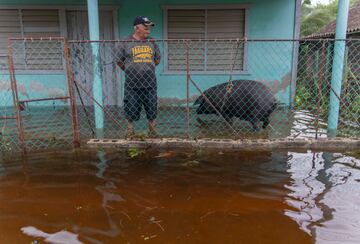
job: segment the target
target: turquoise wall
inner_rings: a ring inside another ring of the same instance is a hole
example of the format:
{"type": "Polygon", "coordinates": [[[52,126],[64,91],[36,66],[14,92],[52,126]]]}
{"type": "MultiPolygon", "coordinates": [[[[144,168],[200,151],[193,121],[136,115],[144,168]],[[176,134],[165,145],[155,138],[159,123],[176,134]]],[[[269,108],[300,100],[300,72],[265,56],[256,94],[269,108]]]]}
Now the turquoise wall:
{"type": "MultiPolygon", "coordinates": [[[[136,6],[141,6],[141,10],[135,8],[132,0],[124,0],[121,4],[119,24],[120,22],[120,36],[124,37],[128,35],[132,32],[132,22],[135,15],[145,15],[152,19],[157,25],[153,30],[152,36],[159,39],[163,38],[163,17],[161,5],[191,5],[212,4],[250,4],[248,23],[248,39],[292,39],[294,31],[295,0],[291,1],[287,0],[210,0],[205,1],[201,0],[158,0],[156,5],[153,1],[136,1],[136,6]]],[[[269,85],[282,103],[289,104],[290,98],[290,73],[292,62],[292,43],[288,42],[276,43],[266,42],[248,43],[248,53],[247,58],[248,70],[247,74],[232,76],[237,79],[253,79],[262,81],[269,85]]],[[[185,88],[186,75],[181,75],[165,74],[163,63],[158,68],[158,84],[159,93],[162,97],[169,98],[184,98],[186,93],[185,88]]],[[[194,75],[194,79],[198,84],[202,90],[219,83],[227,82],[230,75],[194,75]]],[[[196,88],[191,85],[190,96],[200,95],[196,88]]]]}
{"type": "Polygon", "coordinates": [[[120,29],[120,35],[125,36],[132,32],[132,24],[134,16],[139,15],[145,15],[152,19],[157,25],[153,32],[153,38],[163,38],[163,24],[162,5],[195,5],[220,4],[224,5],[229,4],[250,4],[249,29],[248,38],[267,38],[271,39],[288,38],[293,38],[294,22],[295,0],[211,0],[156,0],[157,4],[153,3],[156,1],[139,0],[135,2],[130,0],[121,1],[119,13],[120,29]],[[135,3],[137,7],[133,7],[135,3]]]}
{"type": "MultiPolygon", "coordinates": [[[[191,5],[214,4],[250,4],[248,23],[248,39],[292,39],[294,30],[295,0],[220,0],[160,0],[154,1],[142,0],[134,1],[128,0],[118,1],[103,1],[99,0],[100,5],[114,5],[119,6],[119,31],[121,38],[131,34],[133,29],[132,24],[134,16],[139,15],[145,15],[149,17],[156,23],[156,27],[153,29],[152,36],[157,39],[161,39],[164,37],[163,28],[163,14],[162,5],[191,5]]],[[[278,42],[274,43],[268,42],[249,42],[247,56],[245,57],[248,69],[245,73],[232,76],[236,79],[253,79],[262,81],[270,86],[281,103],[289,104],[290,98],[290,72],[292,64],[292,43],[288,42],[278,42]]],[[[159,96],[164,99],[183,99],[186,95],[186,78],[185,74],[170,74],[165,72],[163,62],[157,67],[159,96]]],[[[20,83],[24,82],[28,84],[23,85],[27,90],[23,94],[30,93],[30,98],[34,98],[44,95],[30,89],[29,85],[31,81],[43,84],[46,90],[51,85],[57,84],[59,91],[63,89],[65,77],[59,75],[47,76],[39,76],[17,75],[18,79],[20,83]]],[[[0,1],[0,4],[13,5],[85,5],[87,1],[71,0],[57,0],[53,1],[39,0],[14,0],[10,1],[0,1]]],[[[193,80],[197,82],[200,88],[203,90],[218,83],[228,82],[229,74],[216,74],[214,75],[193,75],[193,80]]],[[[195,97],[199,94],[195,87],[190,86],[190,95],[195,97]]]]}
{"type": "MultiPolygon", "coordinates": [[[[66,76],[62,74],[18,74],[16,76],[19,100],[39,99],[53,97],[61,97],[68,96],[68,88],[66,76]]],[[[8,75],[3,73],[4,74],[0,74],[0,98],[1,96],[0,104],[4,106],[9,106],[13,105],[10,83],[10,79],[8,75]]],[[[29,103],[28,106],[39,105],[45,106],[48,105],[62,105],[66,104],[64,100],[56,100],[58,101],[41,102],[37,102],[29,103]]]]}

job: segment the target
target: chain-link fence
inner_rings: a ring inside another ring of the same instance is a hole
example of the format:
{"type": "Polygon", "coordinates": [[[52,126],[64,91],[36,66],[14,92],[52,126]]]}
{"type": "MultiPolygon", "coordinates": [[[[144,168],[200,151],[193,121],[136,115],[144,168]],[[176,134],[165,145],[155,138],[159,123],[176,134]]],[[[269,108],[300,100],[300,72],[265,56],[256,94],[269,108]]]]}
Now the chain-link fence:
{"type": "Polygon", "coordinates": [[[14,108],[14,104],[9,72],[8,63],[8,55],[0,55],[0,105],[0,124],[1,128],[0,135],[0,155],[4,153],[9,153],[19,150],[19,146],[17,133],[16,118],[16,112],[14,108]]]}
{"type": "MultiPolygon", "coordinates": [[[[99,42],[77,41],[70,42],[75,80],[79,88],[77,102],[83,101],[84,108],[79,110],[80,127],[83,135],[89,135],[95,131],[94,107],[100,107],[94,101],[94,89],[102,89],[102,104],[104,108],[105,138],[123,138],[132,134],[132,125],[139,137],[147,136],[149,126],[151,137],[152,120],[156,121],[156,133],[157,137],[216,138],[265,138],[326,137],[330,100],[333,61],[337,59],[334,49],[334,40],[310,40],[304,41],[288,40],[162,40],[146,42],[126,41],[103,41],[99,42]],[[96,79],[100,80],[102,87],[93,84],[96,79]],[[160,57],[161,61],[157,67],[156,62],[160,57]]],[[[346,64],[348,68],[344,68],[344,78],[340,100],[339,136],[359,136],[359,76],[358,72],[359,62],[357,58],[359,40],[349,40],[346,44],[346,64]]]]}
{"type": "Polygon", "coordinates": [[[23,150],[39,150],[57,147],[65,147],[72,146],[75,141],[76,115],[73,110],[76,106],[72,106],[72,93],[71,76],[68,70],[67,47],[66,49],[64,39],[60,38],[50,39],[30,39],[10,39],[9,44],[9,62],[14,92],[15,108],[19,110],[18,115],[18,126],[19,142],[23,150]]]}
{"type": "Polygon", "coordinates": [[[11,41],[10,58],[13,62],[13,71],[16,83],[24,141],[29,148],[40,149],[55,145],[71,145],[79,140],[86,141],[91,138],[145,138],[149,137],[202,138],[256,139],[261,138],[296,138],[300,137],[317,138],[327,136],[328,122],[338,124],[338,136],[360,138],[359,116],[360,102],[360,40],[341,41],[344,45],[335,45],[335,40],[160,40],[138,41],[131,40],[117,41],[66,41],[62,39],[15,39],[11,41]],[[339,102],[339,118],[331,118],[332,110],[339,102]],[[343,52],[345,62],[341,59],[343,52]]]}
{"type": "Polygon", "coordinates": [[[351,136],[356,137],[360,137],[360,40],[349,40],[337,41],[344,46],[338,46],[335,51],[335,40],[324,40],[320,41],[314,40],[308,40],[300,42],[299,61],[299,67],[296,91],[295,107],[297,111],[304,111],[315,119],[312,126],[315,130],[315,134],[321,134],[328,127],[327,123],[331,120],[338,121],[338,136],[343,136],[347,137],[351,136]],[[339,105],[339,118],[330,114],[330,110],[338,101],[339,105]],[[344,53],[344,60],[338,56],[344,53]],[[334,83],[337,79],[340,83],[334,83]],[[340,68],[343,72],[339,72],[340,68]]]}

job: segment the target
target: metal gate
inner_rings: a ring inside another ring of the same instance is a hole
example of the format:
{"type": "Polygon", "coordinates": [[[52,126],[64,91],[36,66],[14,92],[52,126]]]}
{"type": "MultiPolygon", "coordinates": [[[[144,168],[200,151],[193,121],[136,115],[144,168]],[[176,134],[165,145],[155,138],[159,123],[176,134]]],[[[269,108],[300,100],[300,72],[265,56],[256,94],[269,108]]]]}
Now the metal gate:
{"type": "Polygon", "coordinates": [[[15,38],[9,40],[9,69],[11,86],[13,93],[16,116],[16,122],[19,138],[19,142],[20,146],[23,151],[44,149],[57,147],[78,146],[80,142],[73,85],[68,56],[67,42],[62,38],[15,38]]]}

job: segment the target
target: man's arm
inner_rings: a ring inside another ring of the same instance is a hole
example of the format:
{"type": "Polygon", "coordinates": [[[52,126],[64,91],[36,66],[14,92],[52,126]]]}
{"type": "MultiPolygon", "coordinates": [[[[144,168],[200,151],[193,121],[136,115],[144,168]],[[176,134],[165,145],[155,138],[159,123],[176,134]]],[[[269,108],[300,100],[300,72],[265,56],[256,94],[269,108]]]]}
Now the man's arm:
{"type": "Polygon", "coordinates": [[[160,49],[156,43],[154,41],[154,50],[155,48],[154,61],[155,65],[158,65],[160,62],[161,58],[160,49]]]}
{"type": "Polygon", "coordinates": [[[118,48],[119,51],[118,52],[117,58],[116,62],[119,67],[124,71],[125,70],[125,66],[124,62],[125,60],[125,56],[124,43],[120,43],[119,47],[118,48]]]}

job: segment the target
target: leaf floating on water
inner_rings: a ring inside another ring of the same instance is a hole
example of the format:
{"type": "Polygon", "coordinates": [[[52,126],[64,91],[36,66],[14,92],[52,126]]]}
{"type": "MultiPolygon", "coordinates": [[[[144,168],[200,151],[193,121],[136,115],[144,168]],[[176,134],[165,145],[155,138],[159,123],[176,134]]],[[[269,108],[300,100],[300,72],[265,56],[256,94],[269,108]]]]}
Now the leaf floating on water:
{"type": "Polygon", "coordinates": [[[149,240],[153,238],[157,237],[157,235],[150,235],[152,236],[148,236],[144,237],[144,240],[149,240]]]}
{"type": "Polygon", "coordinates": [[[161,224],[159,224],[163,221],[161,220],[156,220],[156,218],[155,217],[151,217],[149,220],[151,223],[156,224],[162,231],[166,231],[165,230],[161,224]]]}
{"type": "Polygon", "coordinates": [[[175,155],[175,152],[173,151],[169,151],[167,152],[161,153],[158,155],[153,158],[167,158],[171,157],[175,155]]]}
{"type": "Polygon", "coordinates": [[[195,167],[200,165],[200,162],[195,160],[190,160],[192,161],[186,161],[186,162],[182,164],[182,166],[189,167],[195,167]]]}

